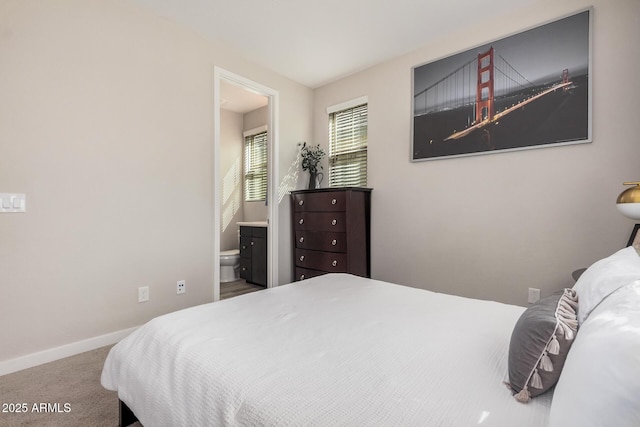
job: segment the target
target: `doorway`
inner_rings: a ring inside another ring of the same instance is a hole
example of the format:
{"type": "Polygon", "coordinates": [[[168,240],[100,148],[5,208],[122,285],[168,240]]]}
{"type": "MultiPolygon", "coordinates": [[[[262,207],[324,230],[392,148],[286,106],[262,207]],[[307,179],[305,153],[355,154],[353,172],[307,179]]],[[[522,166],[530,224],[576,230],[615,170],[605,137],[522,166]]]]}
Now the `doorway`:
{"type": "Polygon", "coordinates": [[[241,103],[259,102],[266,99],[267,159],[267,183],[266,210],[268,226],[267,231],[267,287],[277,286],[278,280],[278,203],[277,198],[278,172],[278,92],[270,88],[218,67],[214,67],[214,129],[213,166],[213,240],[212,244],[213,264],[213,300],[217,302],[220,298],[220,256],[223,225],[235,227],[235,223],[231,225],[222,223],[230,221],[228,212],[223,211],[222,195],[225,191],[225,178],[221,162],[221,132],[223,128],[223,116],[227,115],[226,111],[221,113],[221,110],[233,108],[242,109],[241,103]],[[228,104],[238,104],[232,107],[228,104]]]}

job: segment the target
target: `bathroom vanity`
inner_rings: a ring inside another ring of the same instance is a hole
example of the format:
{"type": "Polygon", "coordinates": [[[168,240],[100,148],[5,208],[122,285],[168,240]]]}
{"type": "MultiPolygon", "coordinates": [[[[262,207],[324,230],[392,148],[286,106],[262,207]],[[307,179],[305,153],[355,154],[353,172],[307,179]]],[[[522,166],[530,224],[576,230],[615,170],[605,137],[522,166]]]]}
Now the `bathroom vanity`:
{"type": "Polygon", "coordinates": [[[266,287],[267,285],[267,222],[239,222],[240,230],[240,277],[250,283],[266,287]]]}

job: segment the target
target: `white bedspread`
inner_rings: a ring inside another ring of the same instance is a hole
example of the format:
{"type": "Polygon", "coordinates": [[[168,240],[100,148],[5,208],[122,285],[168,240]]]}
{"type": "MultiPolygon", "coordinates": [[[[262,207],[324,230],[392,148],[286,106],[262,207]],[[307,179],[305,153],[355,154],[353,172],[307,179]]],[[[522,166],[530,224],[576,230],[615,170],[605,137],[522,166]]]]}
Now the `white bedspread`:
{"type": "Polygon", "coordinates": [[[546,426],[552,394],[544,395],[525,405],[515,401],[502,383],[507,367],[508,345],[513,326],[525,308],[441,294],[343,274],[331,274],[157,317],[114,346],[106,360],[101,380],[105,388],[118,391],[118,395],[135,413],[145,427],[173,426],[546,426]]]}

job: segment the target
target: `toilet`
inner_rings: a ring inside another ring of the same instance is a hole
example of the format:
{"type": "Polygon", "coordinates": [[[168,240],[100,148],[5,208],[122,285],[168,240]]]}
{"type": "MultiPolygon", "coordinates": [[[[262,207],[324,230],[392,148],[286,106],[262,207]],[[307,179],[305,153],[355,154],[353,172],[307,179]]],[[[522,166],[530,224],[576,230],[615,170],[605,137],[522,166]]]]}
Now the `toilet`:
{"type": "Polygon", "coordinates": [[[223,283],[234,281],[239,279],[239,268],[240,260],[239,249],[220,251],[220,282],[223,283]]]}

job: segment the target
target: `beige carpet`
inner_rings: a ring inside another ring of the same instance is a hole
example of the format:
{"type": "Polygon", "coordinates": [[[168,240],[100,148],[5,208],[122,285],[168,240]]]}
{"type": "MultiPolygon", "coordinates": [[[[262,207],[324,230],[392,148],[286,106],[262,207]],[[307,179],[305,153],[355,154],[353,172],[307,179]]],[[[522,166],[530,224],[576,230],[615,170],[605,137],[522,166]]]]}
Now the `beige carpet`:
{"type": "Polygon", "coordinates": [[[0,377],[0,427],[35,426],[69,427],[80,426],[107,426],[114,427],[118,425],[118,402],[117,393],[104,390],[100,384],[100,376],[105,358],[110,347],[104,347],[92,351],[0,377]],[[15,410],[15,404],[22,406],[26,403],[26,413],[7,413],[2,410],[15,410]]]}

